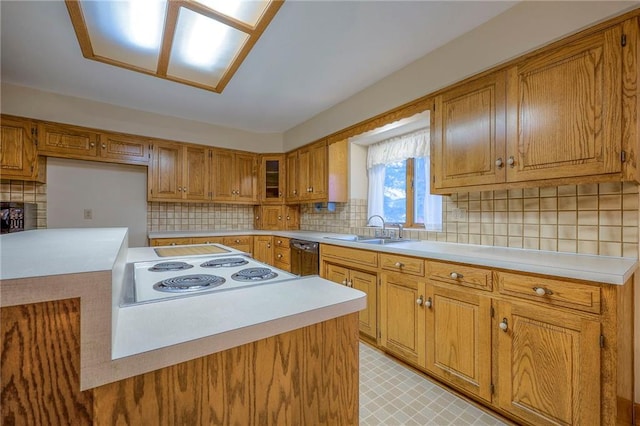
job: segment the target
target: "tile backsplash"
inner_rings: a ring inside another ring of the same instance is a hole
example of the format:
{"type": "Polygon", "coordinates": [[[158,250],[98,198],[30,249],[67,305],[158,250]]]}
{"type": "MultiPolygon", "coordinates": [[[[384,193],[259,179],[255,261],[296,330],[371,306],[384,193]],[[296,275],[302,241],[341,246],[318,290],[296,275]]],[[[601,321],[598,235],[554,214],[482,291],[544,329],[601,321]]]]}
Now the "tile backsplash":
{"type": "Polygon", "coordinates": [[[198,203],[178,203],[148,202],[147,207],[147,231],[152,232],[188,230],[188,231],[201,230],[253,230],[253,206],[198,203]]]}
{"type": "Polygon", "coordinates": [[[47,188],[46,184],[30,182],[15,181],[11,181],[4,181],[0,183],[0,201],[26,202],[37,204],[37,228],[47,228],[47,188]]]}
{"type": "MultiPolygon", "coordinates": [[[[553,251],[638,258],[638,236],[639,186],[631,183],[602,183],[553,187],[462,193],[445,196],[443,202],[443,227],[441,232],[430,232],[410,229],[405,231],[405,238],[553,251]],[[463,220],[453,220],[453,209],[466,209],[466,214],[463,220]]],[[[373,235],[374,228],[366,227],[367,211],[366,200],[353,199],[346,203],[338,204],[334,213],[324,210],[317,211],[310,204],[301,209],[301,229],[329,232],[341,232],[373,235]]]]}

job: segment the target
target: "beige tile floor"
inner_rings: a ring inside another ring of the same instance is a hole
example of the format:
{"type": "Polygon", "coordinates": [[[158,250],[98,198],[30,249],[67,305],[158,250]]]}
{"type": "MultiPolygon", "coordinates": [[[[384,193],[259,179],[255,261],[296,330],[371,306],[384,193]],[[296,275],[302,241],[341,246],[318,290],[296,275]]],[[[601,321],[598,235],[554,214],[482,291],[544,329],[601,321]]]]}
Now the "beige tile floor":
{"type": "Polygon", "coordinates": [[[505,425],[507,424],[488,414],[408,368],[392,358],[365,344],[360,343],[360,426],[435,425],[439,426],[494,425],[505,425]]]}

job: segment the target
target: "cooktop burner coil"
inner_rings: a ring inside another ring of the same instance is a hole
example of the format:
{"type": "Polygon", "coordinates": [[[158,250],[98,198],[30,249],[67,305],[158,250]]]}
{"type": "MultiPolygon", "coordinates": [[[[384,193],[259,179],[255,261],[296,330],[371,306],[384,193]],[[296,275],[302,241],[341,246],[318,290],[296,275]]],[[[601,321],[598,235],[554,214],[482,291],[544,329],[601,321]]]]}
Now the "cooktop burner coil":
{"type": "Polygon", "coordinates": [[[174,293],[183,293],[199,291],[211,289],[224,284],[226,280],[222,277],[205,274],[195,274],[193,275],[186,275],[169,278],[161,281],[153,285],[153,288],[158,291],[174,293]]]}
{"type": "Polygon", "coordinates": [[[171,261],[167,262],[163,262],[156,264],[148,269],[149,271],[156,272],[178,271],[193,268],[193,265],[189,264],[185,262],[175,261],[171,261]]]}
{"type": "Polygon", "coordinates": [[[237,281],[262,281],[274,278],[279,275],[268,268],[259,267],[255,267],[251,268],[244,269],[233,274],[231,278],[237,281]]]}
{"type": "Polygon", "coordinates": [[[238,257],[233,258],[222,258],[212,259],[201,264],[200,267],[210,268],[214,268],[233,267],[245,265],[250,262],[246,259],[238,257]]]}

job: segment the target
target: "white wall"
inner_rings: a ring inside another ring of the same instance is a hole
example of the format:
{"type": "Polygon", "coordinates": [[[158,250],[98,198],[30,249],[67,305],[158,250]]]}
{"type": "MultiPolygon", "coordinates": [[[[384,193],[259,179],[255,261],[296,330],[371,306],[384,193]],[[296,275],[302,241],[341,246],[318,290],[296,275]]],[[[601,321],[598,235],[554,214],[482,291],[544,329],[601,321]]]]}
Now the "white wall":
{"type": "Polygon", "coordinates": [[[47,228],[129,227],[129,247],[147,246],[147,204],[146,199],[147,177],[147,167],[53,158],[47,160],[47,228]],[[92,209],[92,220],[84,219],[84,209],[92,209]]]}
{"type": "Polygon", "coordinates": [[[348,99],[284,133],[284,149],[290,150],[392,109],[504,62],[574,32],[638,6],[638,1],[523,1],[500,15],[418,60],[348,99]]]}
{"type": "Polygon", "coordinates": [[[159,138],[263,153],[274,152],[283,152],[282,134],[261,134],[212,125],[200,122],[136,110],[105,103],[58,94],[27,87],[3,83],[1,87],[0,108],[2,113],[119,132],[159,138]]]}

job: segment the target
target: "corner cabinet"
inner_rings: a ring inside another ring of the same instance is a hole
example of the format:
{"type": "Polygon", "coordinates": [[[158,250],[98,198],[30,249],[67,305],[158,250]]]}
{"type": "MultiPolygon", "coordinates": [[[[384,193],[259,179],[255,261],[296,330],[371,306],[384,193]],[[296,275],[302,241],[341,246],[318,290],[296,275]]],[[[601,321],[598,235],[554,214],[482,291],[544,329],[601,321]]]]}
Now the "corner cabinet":
{"type": "Polygon", "coordinates": [[[216,149],[212,149],[212,156],[211,180],[213,190],[212,201],[223,202],[230,202],[240,204],[257,204],[258,200],[257,189],[257,175],[258,171],[257,156],[258,155],[246,152],[216,149]]]}
{"type": "Polygon", "coordinates": [[[286,193],[285,188],[285,154],[270,154],[268,155],[260,155],[259,188],[259,199],[262,204],[280,204],[284,203],[286,193]]]}
{"type": "Polygon", "coordinates": [[[36,136],[36,128],[31,120],[7,116],[2,115],[1,120],[0,155],[0,178],[4,180],[15,180],[45,182],[46,178],[45,159],[37,157],[36,136]]]}
{"type": "Polygon", "coordinates": [[[148,172],[148,201],[205,201],[210,199],[209,180],[209,170],[210,160],[209,150],[203,146],[164,142],[156,142],[152,144],[151,162],[148,172]]]}
{"type": "Polygon", "coordinates": [[[624,128],[636,125],[635,117],[622,119],[633,114],[636,86],[633,74],[638,36],[637,23],[629,35],[629,42],[623,41],[623,26],[631,26],[627,23],[612,26],[598,32],[541,50],[492,73],[457,85],[435,96],[432,129],[433,144],[431,192],[441,194],[464,191],[491,190],[530,186],[555,185],[585,182],[620,180],[633,173],[625,168],[636,169],[636,132],[624,128]],[[622,134],[634,134],[625,139],[622,134]]]}
{"type": "Polygon", "coordinates": [[[254,207],[254,228],[262,230],[294,230],[299,229],[299,210],[298,206],[280,205],[260,205],[254,207]]]}

